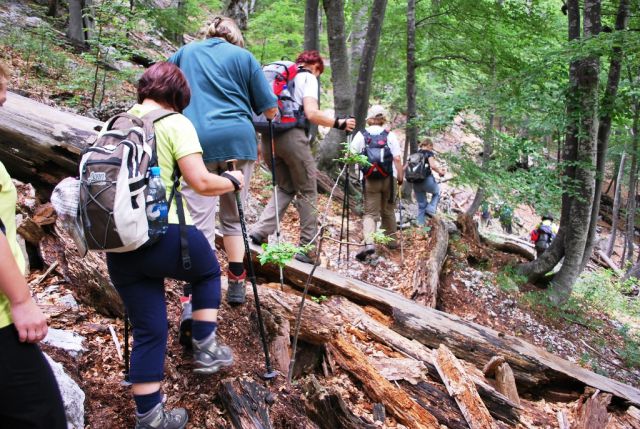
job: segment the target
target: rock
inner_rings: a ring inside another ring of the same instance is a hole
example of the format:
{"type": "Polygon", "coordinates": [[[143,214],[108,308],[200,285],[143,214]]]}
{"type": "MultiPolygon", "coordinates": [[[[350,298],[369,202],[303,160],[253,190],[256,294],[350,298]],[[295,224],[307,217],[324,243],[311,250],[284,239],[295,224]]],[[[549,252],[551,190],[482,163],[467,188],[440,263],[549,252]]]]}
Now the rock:
{"type": "Polygon", "coordinates": [[[60,330],[53,328],[49,328],[47,335],[42,342],[51,346],[62,349],[68,352],[74,358],[79,356],[82,352],[86,351],[82,344],[85,338],[71,331],[60,330]]]}
{"type": "Polygon", "coordinates": [[[29,27],[38,28],[44,25],[42,19],[39,18],[34,16],[31,16],[24,19],[24,24],[29,27]]]}
{"type": "Polygon", "coordinates": [[[82,429],[85,427],[84,422],[84,405],[85,395],[78,385],[64,370],[63,366],[52,359],[45,353],[45,356],[51,367],[59,387],[63,401],[69,429],[82,429]]]}
{"type": "Polygon", "coordinates": [[[67,294],[58,299],[57,303],[64,306],[68,307],[72,309],[76,309],[78,308],[78,304],[72,294],[67,294]]]}

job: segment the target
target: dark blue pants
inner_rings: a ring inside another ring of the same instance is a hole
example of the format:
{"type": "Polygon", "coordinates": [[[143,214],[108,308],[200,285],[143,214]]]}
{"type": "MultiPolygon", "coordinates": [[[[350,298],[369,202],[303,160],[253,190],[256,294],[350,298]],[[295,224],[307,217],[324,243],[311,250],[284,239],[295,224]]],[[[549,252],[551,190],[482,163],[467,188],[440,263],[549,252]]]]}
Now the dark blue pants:
{"type": "Polygon", "coordinates": [[[221,292],[220,277],[220,267],[216,257],[204,235],[193,226],[188,227],[188,243],[192,266],[190,270],[183,270],[181,256],[179,226],[171,224],[163,237],[152,246],[125,253],[107,253],[107,263],[111,279],[123,301],[132,325],[134,340],[132,349],[129,378],[132,383],[157,382],[163,379],[164,362],[168,332],[168,324],[163,280],[167,277],[190,282],[192,286],[192,310],[209,309],[219,309],[221,292]]]}
{"type": "Polygon", "coordinates": [[[14,324],[0,329],[0,429],[67,429],[67,424],[63,404],[59,389],[52,370],[40,349],[36,344],[20,342],[14,324]]]}

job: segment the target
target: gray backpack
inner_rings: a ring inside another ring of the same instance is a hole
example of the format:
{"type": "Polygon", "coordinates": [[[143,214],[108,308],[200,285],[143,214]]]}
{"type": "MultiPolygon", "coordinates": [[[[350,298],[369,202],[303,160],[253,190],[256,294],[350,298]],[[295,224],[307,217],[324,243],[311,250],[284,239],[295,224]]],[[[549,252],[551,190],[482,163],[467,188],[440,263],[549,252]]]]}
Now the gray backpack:
{"type": "Polygon", "coordinates": [[[150,167],[157,165],[156,142],[154,128],[154,123],[177,112],[161,110],[155,110],[140,118],[125,112],[115,115],[106,122],[103,131],[94,144],[83,151],[79,166],[80,191],[79,198],[79,217],[81,221],[88,249],[110,252],[126,252],[134,250],[149,242],[148,225],[146,210],[146,191],[150,167]]]}

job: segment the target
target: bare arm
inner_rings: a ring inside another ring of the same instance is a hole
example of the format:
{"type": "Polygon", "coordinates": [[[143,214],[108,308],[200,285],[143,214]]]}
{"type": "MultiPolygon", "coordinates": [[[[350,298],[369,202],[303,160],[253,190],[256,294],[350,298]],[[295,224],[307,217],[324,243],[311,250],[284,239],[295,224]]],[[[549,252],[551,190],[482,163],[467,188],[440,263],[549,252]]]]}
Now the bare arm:
{"type": "Polygon", "coordinates": [[[31,297],[28,286],[15,261],[7,239],[4,234],[0,233],[0,290],[8,299],[10,304],[13,321],[18,332],[19,338],[21,342],[25,342],[35,343],[41,340],[46,336],[48,328],[45,316],[31,297]]]}
{"type": "Polygon", "coordinates": [[[404,171],[403,169],[402,162],[400,156],[397,156],[393,158],[394,165],[396,169],[397,175],[397,180],[398,184],[402,184],[403,182],[404,171]]]}
{"type": "Polygon", "coordinates": [[[440,176],[444,176],[446,172],[444,168],[442,168],[434,158],[435,157],[429,157],[429,165],[431,170],[437,172],[440,176]]]}
{"type": "MultiPolygon", "coordinates": [[[[317,99],[310,97],[304,97],[303,100],[304,113],[308,120],[314,124],[329,127],[333,127],[336,119],[324,114],[319,108],[317,99]]],[[[351,118],[338,119],[339,126],[346,123],[345,131],[352,131],[355,127],[355,119],[351,118]]]]}
{"type": "MultiPolygon", "coordinates": [[[[194,153],[178,159],[178,165],[184,179],[190,187],[194,189],[199,194],[209,196],[217,196],[236,190],[230,179],[214,174],[210,173],[206,168],[200,153],[194,153]]],[[[244,186],[244,177],[240,171],[228,172],[240,182],[240,187],[244,186]]]]}
{"type": "Polygon", "coordinates": [[[268,109],[263,112],[266,118],[270,120],[273,119],[274,119],[278,112],[278,108],[277,107],[273,107],[268,109]]]}

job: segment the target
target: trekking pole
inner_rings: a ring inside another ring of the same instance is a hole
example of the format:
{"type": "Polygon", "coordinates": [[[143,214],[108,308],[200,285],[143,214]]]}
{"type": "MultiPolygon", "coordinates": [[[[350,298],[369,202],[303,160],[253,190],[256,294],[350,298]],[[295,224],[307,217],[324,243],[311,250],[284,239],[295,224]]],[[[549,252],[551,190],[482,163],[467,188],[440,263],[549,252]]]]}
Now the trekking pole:
{"type": "MultiPolygon", "coordinates": [[[[265,358],[265,364],[267,372],[263,376],[264,379],[271,379],[277,376],[277,372],[273,370],[270,358],[266,336],[256,282],[254,266],[250,250],[246,225],[241,199],[239,191],[236,191],[235,194],[241,227],[245,250],[245,254],[248,262],[249,273],[249,278],[252,285],[260,334],[265,358]]],[[[232,171],[235,170],[235,159],[226,161],[228,171],[232,171]]]]}
{"type": "MultiPolygon", "coordinates": [[[[271,119],[268,120],[269,128],[269,135],[271,147],[271,164],[272,184],[274,199],[275,206],[276,228],[276,243],[279,247],[280,244],[281,234],[279,214],[278,195],[278,189],[276,180],[275,163],[275,147],[274,130],[273,123],[271,119]]],[[[282,292],[284,289],[284,282],[283,267],[279,265],[280,284],[280,288],[282,292]]]]}
{"type": "MultiPolygon", "coordinates": [[[[349,258],[349,231],[349,209],[350,211],[349,202],[349,165],[345,164],[345,178],[343,202],[342,212],[341,217],[341,225],[339,245],[338,263],[342,262],[341,261],[341,254],[344,226],[346,217],[346,260],[350,259],[349,258]]],[[[352,132],[346,132],[347,136],[347,150],[351,149],[352,136],[352,132]]],[[[350,116],[351,119],[354,116],[350,116]]]]}
{"type": "Polygon", "coordinates": [[[402,206],[401,195],[401,191],[399,188],[398,197],[398,203],[400,222],[400,239],[401,261],[401,265],[404,265],[404,261],[403,236],[403,227],[402,206]]]}
{"type": "Polygon", "coordinates": [[[128,314],[125,309],[124,316],[124,374],[124,378],[123,385],[130,385],[129,378],[130,363],[129,348],[129,330],[130,326],[129,323],[128,314]]]}

